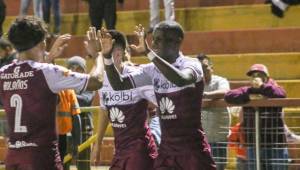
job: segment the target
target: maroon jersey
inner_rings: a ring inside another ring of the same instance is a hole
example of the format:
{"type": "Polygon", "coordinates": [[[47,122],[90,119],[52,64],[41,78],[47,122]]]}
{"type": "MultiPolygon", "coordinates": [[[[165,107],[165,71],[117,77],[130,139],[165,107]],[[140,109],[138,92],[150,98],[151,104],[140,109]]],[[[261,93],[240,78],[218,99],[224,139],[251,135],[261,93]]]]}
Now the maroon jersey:
{"type": "MultiPolygon", "coordinates": [[[[86,87],[88,76],[81,74],[73,73],[62,67],[50,64],[40,63],[32,61],[21,61],[5,66],[0,69],[0,90],[1,98],[6,114],[9,128],[8,135],[9,139],[8,146],[9,150],[13,150],[13,153],[20,150],[20,153],[26,153],[21,150],[34,148],[35,152],[39,148],[56,148],[57,140],[55,121],[55,109],[57,101],[57,97],[56,93],[64,89],[68,89],[72,88],[78,91],[82,90],[86,87]]],[[[18,163],[18,161],[22,161],[17,157],[7,157],[7,163],[18,163]]],[[[44,155],[48,153],[40,153],[44,155]]]]}
{"type": "MultiPolygon", "coordinates": [[[[114,91],[109,83],[106,74],[104,77],[103,86],[99,92],[100,98],[100,104],[102,108],[108,111],[110,121],[113,128],[115,138],[115,142],[116,150],[115,157],[121,157],[128,156],[130,153],[143,150],[148,153],[154,159],[157,155],[156,147],[154,140],[147,123],[147,110],[148,100],[156,104],[154,92],[152,86],[144,86],[139,88],[127,90],[119,91],[114,91]]],[[[123,70],[123,75],[134,71],[138,71],[138,67],[125,66],[123,70]]]]}
{"type": "Polygon", "coordinates": [[[195,83],[181,87],[179,87],[169,81],[158,69],[153,63],[143,66],[143,71],[139,73],[130,74],[130,78],[137,87],[147,84],[153,84],[156,97],[159,107],[159,114],[161,122],[162,139],[160,145],[159,154],[164,153],[168,155],[190,153],[191,151],[200,153],[209,150],[209,146],[207,142],[200,122],[201,112],[201,104],[204,85],[202,79],[203,76],[201,64],[196,60],[186,57],[181,54],[172,65],[181,70],[187,68],[192,69],[197,80],[195,83]]]}

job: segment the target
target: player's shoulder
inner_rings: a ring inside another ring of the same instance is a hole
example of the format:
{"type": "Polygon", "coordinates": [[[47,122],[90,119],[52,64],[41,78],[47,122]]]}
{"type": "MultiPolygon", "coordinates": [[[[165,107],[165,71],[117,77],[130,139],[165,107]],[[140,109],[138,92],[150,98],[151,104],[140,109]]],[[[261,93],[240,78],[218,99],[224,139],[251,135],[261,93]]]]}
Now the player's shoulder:
{"type": "Polygon", "coordinates": [[[3,72],[9,68],[14,66],[15,64],[16,63],[11,63],[6,65],[5,65],[0,68],[0,72],[3,72]]]}
{"type": "Polygon", "coordinates": [[[181,57],[183,62],[190,62],[201,63],[198,61],[199,60],[195,58],[190,56],[182,55],[182,57],[181,57]]]}
{"type": "Polygon", "coordinates": [[[186,56],[181,53],[180,54],[176,61],[175,65],[177,65],[182,68],[189,67],[193,67],[197,68],[202,69],[201,63],[195,58],[188,56],[186,56]]]}
{"type": "Polygon", "coordinates": [[[141,69],[140,65],[124,65],[123,72],[122,74],[126,74],[131,73],[136,71],[140,71],[141,69]]]}
{"type": "Polygon", "coordinates": [[[154,63],[150,62],[152,63],[148,63],[139,65],[140,68],[145,69],[151,69],[155,68],[155,67],[154,63]]]}

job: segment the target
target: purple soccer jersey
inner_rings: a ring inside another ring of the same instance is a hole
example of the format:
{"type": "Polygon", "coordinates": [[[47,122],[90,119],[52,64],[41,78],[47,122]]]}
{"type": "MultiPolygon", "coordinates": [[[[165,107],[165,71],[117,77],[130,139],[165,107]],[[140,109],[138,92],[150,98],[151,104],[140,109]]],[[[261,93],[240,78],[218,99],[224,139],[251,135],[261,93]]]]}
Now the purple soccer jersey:
{"type": "MultiPolygon", "coordinates": [[[[23,61],[19,62],[15,62],[0,69],[0,90],[1,98],[6,114],[9,128],[8,133],[9,140],[8,144],[9,152],[6,160],[6,164],[30,164],[34,162],[32,155],[39,154],[38,150],[42,148],[50,148],[57,149],[57,138],[55,120],[55,110],[57,102],[57,97],[56,93],[64,89],[68,89],[72,88],[78,91],[84,90],[86,87],[88,75],[73,73],[62,67],[50,64],[40,63],[32,61],[23,61]],[[30,147],[35,154],[31,153],[29,155],[30,147]],[[28,159],[23,159],[24,155],[28,159]],[[23,152],[26,148],[27,152],[23,152]]],[[[39,153],[43,155],[48,153],[39,153]]],[[[53,153],[53,159],[54,157],[56,153],[53,153]]]]}
{"type": "MultiPolygon", "coordinates": [[[[155,65],[151,63],[144,66],[141,73],[130,74],[133,84],[138,87],[147,84],[153,84],[156,97],[159,107],[159,115],[161,122],[162,138],[159,151],[159,157],[158,164],[162,164],[168,160],[162,161],[166,155],[167,159],[172,159],[171,156],[178,155],[195,155],[199,154],[203,156],[196,156],[198,161],[190,162],[197,169],[198,165],[205,169],[213,169],[214,164],[210,155],[209,150],[210,150],[200,122],[201,112],[201,103],[204,86],[202,78],[203,74],[201,64],[196,60],[184,56],[181,54],[172,65],[181,70],[187,68],[194,70],[194,75],[197,79],[196,83],[195,83],[181,87],[179,87],[169,81],[158,69],[155,65]],[[200,163],[200,158],[207,160],[208,167],[200,163]]],[[[186,162],[181,164],[183,165],[187,163],[186,162]]],[[[158,170],[160,165],[157,165],[158,170]]],[[[174,166],[170,165],[168,166],[172,167],[174,166]]]]}
{"type": "MultiPolygon", "coordinates": [[[[148,100],[155,104],[156,102],[154,92],[152,86],[144,86],[139,88],[128,90],[118,91],[114,91],[109,83],[107,76],[104,76],[103,87],[99,90],[100,100],[100,104],[103,109],[107,110],[109,115],[109,119],[113,128],[115,139],[115,146],[116,150],[115,154],[115,158],[121,158],[128,157],[131,153],[138,152],[142,154],[145,152],[149,154],[149,158],[153,159],[157,156],[157,152],[154,140],[147,123],[147,110],[148,100]]],[[[124,74],[140,70],[136,67],[132,66],[124,66],[123,73],[124,74]]]]}

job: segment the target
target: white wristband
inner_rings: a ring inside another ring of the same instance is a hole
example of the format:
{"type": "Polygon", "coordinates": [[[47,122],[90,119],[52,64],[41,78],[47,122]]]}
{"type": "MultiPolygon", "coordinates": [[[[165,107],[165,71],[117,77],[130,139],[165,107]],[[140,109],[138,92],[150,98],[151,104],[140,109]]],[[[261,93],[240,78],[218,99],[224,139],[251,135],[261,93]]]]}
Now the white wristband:
{"type": "Polygon", "coordinates": [[[152,60],[157,56],[153,53],[155,52],[150,51],[147,55],[147,56],[150,61],[154,61],[152,60]]]}
{"type": "Polygon", "coordinates": [[[104,64],[107,65],[113,65],[113,61],[112,58],[106,59],[108,58],[104,58],[104,64]]]}

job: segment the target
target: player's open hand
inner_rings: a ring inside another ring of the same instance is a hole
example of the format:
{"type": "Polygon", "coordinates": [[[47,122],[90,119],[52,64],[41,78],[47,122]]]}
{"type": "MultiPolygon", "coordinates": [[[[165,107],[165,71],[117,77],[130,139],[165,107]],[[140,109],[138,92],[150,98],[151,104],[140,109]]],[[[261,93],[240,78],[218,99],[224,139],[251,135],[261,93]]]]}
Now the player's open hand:
{"type": "Polygon", "coordinates": [[[90,27],[86,34],[86,41],[84,41],[85,48],[88,54],[94,58],[95,58],[99,55],[98,54],[101,50],[100,35],[100,31],[97,32],[95,27],[90,27]]]}
{"type": "Polygon", "coordinates": [[[112,37],[108,31],[108,30],[103,27],[102,26],[100,33],[100,40],[102,48],[102,53],[105,59],[106,58],[110,58],[112,57],[111,54],[113,46],[115,40],[113,39],[112,38],[112,37]]]}
{"type": "Polygon", "coordinates": [[[48,61],[45,62],[51,62],[56,58],[61,57],[61,56],[68,45],[68,41],[71,39],[71,35],[69,34],[65,34],[61,35],[56,39],[51,48],[48,54],[47,59],[48,61]]]}
{"type": "Polygon", "coordinates": [[[139,53],[147,54],[150,50],[146,40],[145,32],[144,28],[140,23],[139,25],[135,27],[135,31],[134,32],[137,37],[138,37],[138,42],[139,44],[137,45],[133,45],[135,44],[130,45],[130,48],[136,52],[139,53]]]}

